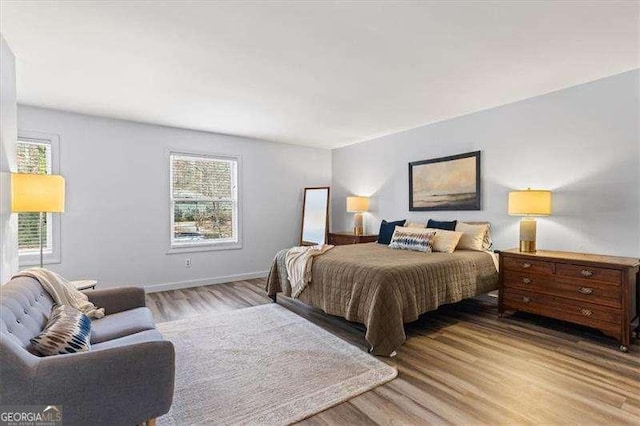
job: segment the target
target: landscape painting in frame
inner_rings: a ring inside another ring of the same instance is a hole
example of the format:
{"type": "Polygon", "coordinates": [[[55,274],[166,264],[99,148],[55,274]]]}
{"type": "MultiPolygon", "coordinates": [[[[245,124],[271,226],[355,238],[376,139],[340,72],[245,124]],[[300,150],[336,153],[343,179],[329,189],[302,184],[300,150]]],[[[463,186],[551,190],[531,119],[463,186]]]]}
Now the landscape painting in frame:
{"type": "Polygon", "coordinates": [[[409,211],[456,210],[480,210],[480,151],[409,163],[409,211]]]}

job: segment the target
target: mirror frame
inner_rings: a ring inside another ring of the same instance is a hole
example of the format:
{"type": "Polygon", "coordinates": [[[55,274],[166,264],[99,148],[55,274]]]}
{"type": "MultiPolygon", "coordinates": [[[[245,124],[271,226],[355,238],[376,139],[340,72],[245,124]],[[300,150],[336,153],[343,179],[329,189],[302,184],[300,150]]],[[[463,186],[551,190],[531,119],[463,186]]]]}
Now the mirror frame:
{"type": "Polygon", "coordinates": [[[307,243],[305,244],[303,240],[304,225],[305,209],[306,205],[307,191],[310,190],[327,189],[326,217],[325,232],[325,239],[324,244],[328,244],[329,224],[329,219],[330,209],[329,211],[330,203],[330,186],[320,186],[318,187],[305,187],[304,192],[302,210],[302,216],[299,242],[301,246],[309,246],[314,244],[307,243]]]}

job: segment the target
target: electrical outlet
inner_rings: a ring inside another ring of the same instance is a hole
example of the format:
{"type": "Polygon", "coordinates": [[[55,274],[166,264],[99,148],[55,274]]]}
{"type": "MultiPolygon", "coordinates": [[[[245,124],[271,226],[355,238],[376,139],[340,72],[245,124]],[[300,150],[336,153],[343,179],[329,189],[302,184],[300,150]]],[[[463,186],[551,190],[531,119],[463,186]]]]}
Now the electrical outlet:
{"type": "Polygon", "coordinates": [[[191,259],[189,258],[188,257],[185,261],[185,267],[191,267],[191,259]]]}

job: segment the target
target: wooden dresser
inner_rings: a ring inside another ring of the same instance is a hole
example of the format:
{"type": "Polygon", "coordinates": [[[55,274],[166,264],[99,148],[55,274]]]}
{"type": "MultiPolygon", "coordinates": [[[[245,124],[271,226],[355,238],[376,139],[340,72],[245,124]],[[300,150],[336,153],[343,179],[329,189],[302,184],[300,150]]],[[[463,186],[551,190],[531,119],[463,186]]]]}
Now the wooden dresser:
{"type": "Polygon", "coordinates": [[[565,252],[541,251],[534,253],[522,253],[514,249],[499,252],[500,264],[499,315],[508,310],[524,311],[592,327],[620,341],[620,350],[626,352],[630,346],[632,322],[637,319],[638,305],[638,274],[640,262],[637,258],[616,257],[565,252]]]}
{"type": "Polygon", "coordinates": [[[353,234],[352,232],[330,232],[329,234],[328,243],[334,245],[343,245],[363,243],[376,242],[379,236],[371,234],[358,236],[353,234]]]}

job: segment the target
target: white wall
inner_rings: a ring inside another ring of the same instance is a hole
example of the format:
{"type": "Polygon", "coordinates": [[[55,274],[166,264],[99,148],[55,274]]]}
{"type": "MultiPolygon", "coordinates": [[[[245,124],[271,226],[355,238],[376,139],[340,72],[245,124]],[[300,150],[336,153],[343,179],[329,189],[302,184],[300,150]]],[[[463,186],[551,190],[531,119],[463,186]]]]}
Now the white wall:
{"type": "Polygon", "coordinates": [[[538,219],[538,245],[540,249],[563,250],[632,256],[640,256],[640,202],[639,71],[635,70],[586,84],[515,103],[333,150],[332,155],[332,230],[346,230],[352,227],[352,215],[345,212],[345,197],[352,194],[372,196],[371,212],[366,215],[367,230],[377,232],[381,219],[423,221],[430,217],[438,219],[489,220],[493,223],[495,248],[504,249],[517,246],[519,217],[507,216],[507,195],[510,190],[529,187],[553,189],[553,216],[538,219]],[[467,152],[482,150],[482,210],[466,212],[408,212],[408,162],[467,152]]]}
{"type": "Polygon", "coordinates": [[[16,170],[16,139],[17,135],[16,120],[16,95],[15,58],[4,38],[0,34],[0,284],[5,283],[18,268],[17,245],[17,216],[10,213],[10,173],[16,170]]]}
{"type": "Polygon", "coordinates": [[[69,113],[19,105],[18,110],[18,129],[58,134],[60,138],[60,172],[65,177],[67,188],[66,211],[61,218],[62,264],[49,266],[69,279],[94,278],[100,280],[102,288],[127,284],[167,288],[166,283],[203,284],[261,275],[266,272],[277,250],[296,244],[299,238],[302,204],[303,186],[330,185],[331,165],[331,151],[261,141],[245,138],[171,128],[69,113]],[[241,184],[240,193],[243,215],[243,249],[216,251],[181,254],[165,254],[169,247],[169,176],[168,149],[241,156],[241,184]],[[192,258],[192,267],[185,268],[186,257],[192,258]]]}

